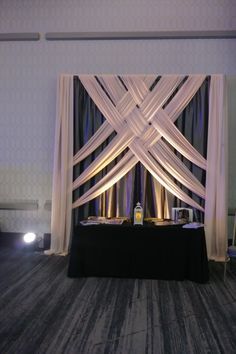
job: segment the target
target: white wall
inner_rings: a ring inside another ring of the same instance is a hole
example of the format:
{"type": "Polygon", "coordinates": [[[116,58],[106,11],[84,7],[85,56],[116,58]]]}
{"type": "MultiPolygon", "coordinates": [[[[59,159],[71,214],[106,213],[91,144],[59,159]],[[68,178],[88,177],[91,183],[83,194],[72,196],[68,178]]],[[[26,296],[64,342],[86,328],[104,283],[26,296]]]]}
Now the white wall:
{"type": "MultiPolygon", "coordinates": [[[[224,73],[230,76],[231,112],[230,125],[235,129],[235,118],[233,113],[236,107],[234,102],[236,82],[231,76],[236,74],[236,39],[189,40],[67,41],[50,42],[44,39],[45,32],[68,31],[136,31],[181,30],[235,30],[236,20],[236,2],[228,0],[100,0],[0,0],[0,32],[41,32],[41,39],[37,42],[0,42],[0,201],[34,199],[39,200],[39,211],[0,211],[0,224],[3,231],[24,231],[30,228],[43,233],[50,231],[50,213],[43,209],[44,201],[51,199],[51,190],[56,92],[56,81],[59,73],[224,73]]],[[[233,191],[230,195],[230,206],[236,206],[235,181],[236,173],[234,152],[235,150],[235,138],[231,129],[230,136],[231,162],[230,173],[230,187],[233,191]]]]}

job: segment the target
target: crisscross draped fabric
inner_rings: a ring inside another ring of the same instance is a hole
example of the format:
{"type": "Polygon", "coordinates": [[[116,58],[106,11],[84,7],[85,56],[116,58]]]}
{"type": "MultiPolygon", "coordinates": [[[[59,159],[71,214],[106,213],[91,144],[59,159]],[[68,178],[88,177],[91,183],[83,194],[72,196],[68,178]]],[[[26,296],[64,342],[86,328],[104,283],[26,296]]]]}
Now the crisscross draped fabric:
{"type": "MultiPolygon", "coordinates": [[[[143,101],[141,105],[140,102],[140,97],[133,96],[120,84],[120,80],[116,77],[103,77],[102,82],[106,88],[106,93],[95,77],[87,76],[80,76],[80,79],[94,101],[118,134],[108,147],[104,151],[74,183],[73,188],[77,188],[96,173],[97,173],[108,164],[122,151],[129,145],[130,150],[129,155],[134,154],[137,158],[136,162],[140,160],[150,173],[169,191],[188,204],[200,210],[204,210],[175,184],[163,170],[160,165],[156,163],[153,157],[158,156],[159,163],[163,163],[169,173],[171,170],[171,165],[166,163],[166,159],[162,159],[163,154],[158,154],[158,141],[162,136],[159,132],[165,126],[166,128],[163,136],[172,143],[174,140],[174,147],[178,147],[180,152],[184,152],[190,160],[205,168],[206,164],[205,160],[180,133],[168,116],[160,128],[155,114],[163,112],[162,106],[170,96],[183,79],[183,77],[173,76],[163,77],[151,92],[147,89],[142,91],[147,95],[142,97],[143,101]],[[111,93],[114,101],[116,98],[114,94],[116,86],[120,100],[115,106],[120,107],[122,102],[126,101],[126,111],[123,106],[123,118],[108,96],[111,93]],[[159,136],[155,139],[157,146],[148,150],[148,147],[153,144],[153,133],[159,136]],[[139,102],[140,109],[136,108],[139,102]]],[[[171,155],[174,166],[172,169],[172,175],[190,188],[195,193],[204,197],[204,187],[192,176],[192,182],[187,175],[185,166],[179,160],[178,162],[173,152],[169,149],[167,145],[162,143],[162,149],[171,155]]],[[[178,96],[182,103],[180,103],[174,114],[170,110],[170,115],[174,121],[199,88],[206,76],[194,76],[187,80],[178,96]]],[[[94,188],[89,191],[76,202],[72,205],[75,207],[79,206],[95,197],[105,190],[101,188],[100,190],[94,188]]],[[[133,167],[133,163],[125,165],[125,169],[122,176],[133,167]]],[[[106,188],[111,186],[112,178],[106,188]]],[[[100,186],[104,185],[100,181],[100,186]]],[[[113,169],[117,170],[116,165],[113,169]]],[[[142,87],[145,87],[144,81],[142,87]]]]}
{"type": "MultiPolygon", "coordinates": [[[[220,212],[223,221],[223,210],[226,205],[219,207],[220,200],[216,197],[220,182],[223,187],[223,196],[225,196],[226,184],[226,160],[222,159],[227,153],[225,145],[225,135],[221,131],[225,132],[226,120],[224,109],[218,109],[224,104],[224,95],[221,93],[222,99],[219,103],[216,98],[220,91],[224,92],[223,76],[212,76],[213,85],[211,85],[211,108],[209,114],[209,119],[214,129],[213,136],[219,136],[222,143],[216,152],[218,165],[214,165],[209,162],[209,156],[214,155],[208,144],[208,152],[207,161],[188,141],[175,126],[174,122],[193,97],[205,79],[205,75],[192,75],[187,78],[176,75],[163,76],[157,80],[157,76],[124,76],[120,77],[113,75],[95,76],[81,75],[80,79],[90,96],[104,116],[106,120],[91,138],[73,158],[74,166],[90,154],[105,141],[114,130],[116,135],[98,156],[72,184],[73,191],[93,177],[121,153],[128,150],[115,166],[101,179],[95,185],[90,188],[73,203],[73,209],[95,198],[113,185],[132,169],[139,160],[157,181],[178,198],[187,204],[199,210],[204,211],[203,207],[190,197],[175,181],[179,182],[186,188],[202,198],[206,199],[206,209],[211,208],[211,212],[205,210],[207,223],[206,234],[209,256],[214,259],[224,258],[226,247],[226,214],[220,235],[213,226],[220,212]],[[206,189],[173,151],[173,148],[192,163],[202,169],[206,170],[208,176],[206,189]],[[219,183],[214,183],[215,188],[210,188],[213,177],[213,173],[219,164],[217,172],[221,171],[221,178],[219,183]],[[220,124],[215,122],[216,116],[220,124]],[[212,234],[214,229],[217,235],[212,234]],[[216,243],[215,238],[219,239],[216,243]]],[[[58,236],[59,232],[54,238],[60,237],[69,238],[70,235],[58,236]]],[[[215,140],[209,135],[211,143],[215,140]]],[[[70,191],[71,185],[67,185],[70,191]]]]}

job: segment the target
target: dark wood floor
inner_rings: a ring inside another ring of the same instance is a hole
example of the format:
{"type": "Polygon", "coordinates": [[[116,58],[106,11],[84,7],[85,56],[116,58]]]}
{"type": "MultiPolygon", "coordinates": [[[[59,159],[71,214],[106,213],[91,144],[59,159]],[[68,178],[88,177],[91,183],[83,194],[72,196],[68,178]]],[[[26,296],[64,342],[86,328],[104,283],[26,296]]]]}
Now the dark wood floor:
{"type": "Polygon", "coordinates": [[[236,262],[228,266],[226,279],[223,283],[223,265],[214,263],[210,265],[210,283],[201,285],[187,281],[182,282],[172,281],[104,278],[70,279],[66,277],[68,261],[66,257],[48,256],[38,253],[11,250],[3,248],[0,252],[0,354],[51,353],[75,353],[79,354],[90,353],[111,354],[115,353],[126,354],[209,353],[236,353],[236,262]]]}

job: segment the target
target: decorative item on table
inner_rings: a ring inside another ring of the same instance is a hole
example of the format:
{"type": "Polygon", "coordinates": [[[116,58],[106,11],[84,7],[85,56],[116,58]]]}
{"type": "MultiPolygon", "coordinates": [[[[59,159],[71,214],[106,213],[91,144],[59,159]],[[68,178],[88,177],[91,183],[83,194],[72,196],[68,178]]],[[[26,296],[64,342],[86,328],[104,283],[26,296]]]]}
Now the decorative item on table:
{"type": "Polygon", "coordinates": [[[109,217],[93,216],[89,216],[88,219],[80,221],[80,224],[84,226],[89,225],[98,225],[102,224],[115,225],[122,225],[124,221],[128,221],[128,217],[109,217]]]}
{"type": "Polygon", "coordinates": [[[151,217],[147,217],[145,218],[144,219],[144,223],[155,224],[157,222],[163,222],[164,220],[163,218],[151,217]]]}
{"type": "Polygon", "coordinates": [[[84,226],[98,225],[106,223],[107,218],[102,216],[89,216],[88,219],[80,221],[80,225],[81,224],[84,226]]]}
{"type": "Polygon", "coordinates": [[[168,219],[165,220],[160,221],[156,221],[155,224],[154,222],[155,226],[169,226],[177,224],[173,221],[168,219]]]}
{"type": "Polygon", "coordinates": [[[204,224],[197,222],[193,222],[186,224],[181,227],[183,228],[192,229],[196,229],[202,227],[204,227],[204,224]]]}
{"type": "Polygon", "coordinates": [[[107,218],[103,216],[88,216],[88,220],[98,221],[102,222],[106,220],[107,218]]]}
{"type": "Polygon", "coordinates": [[[101,224],[101,221],[93,219],[88,219],[90,218],[83,220],[80,221],[80,224],[84,226],[99,225],[101,224]]]}
{"type": "Polygon", "coordinates": [[[183,208],[177,207],[179,208],[172,208],[172,215],[171,219],[176,223],[182,224],[180,223],[186,223],[193,222],[193,210],[190,208],[183,208]]]}
{"type": "Polygon", "coordinates": [[[143,225],[143,208],[142,208],[140,203],[138,202],[136,205],[135,209],[134,207],[134,220],[133,224],[136,225],[143,225]]]}

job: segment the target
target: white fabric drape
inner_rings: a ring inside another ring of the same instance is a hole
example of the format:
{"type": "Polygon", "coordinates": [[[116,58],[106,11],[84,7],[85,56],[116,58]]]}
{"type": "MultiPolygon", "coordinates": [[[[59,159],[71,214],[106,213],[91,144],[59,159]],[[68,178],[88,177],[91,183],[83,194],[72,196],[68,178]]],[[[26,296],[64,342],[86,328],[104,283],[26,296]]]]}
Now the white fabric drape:
{"type": "MultiPolygon", "coordinates": [[[[118,134],[108,146],[98,157],[73,183],[73,189],[78,187],[101,170],[103,168],[124,149],[128,146],[133,153],[143,164],[156,179],[172,193],[182,200],[193,207],[203,211],[203,208],[178,187],[168,176],[163,170],[159,164],[156,164],[149,152],[158,155],[158,160],[175,178],[188,187],[197,194],[201,196],[205,195],[204,188],[194,177],[190,179],[191,172],[186,173],[186,167],[179,159],[178,163],[172,151],[168,148],[166,144],[160,143],[160,147],[152,148],[148,151],[148,147],[153,145],[153,134],[158,135],[159,141],[162,135],[154,129],[158,123],[158,113],[161,117],[165,116],[166,120],[162,122],[161,131],[165,125],[165,130],[160,132],[168,139],[186,156],[191,160],[202,167],[206,166],[205,160],[182,135],[175,126],[172,121],[184,108],[204,80],[205,76],[197,76],[193,77],[184,84],[178,95],[177,108],[172,104],[172,111],[170,111],[168,116],[162,108],[162,106],[170,96],[176,87],[180,84],[182,77],[178,76],[167,76],[162,78],[151,92],[146,88],[144,82],[141,90],[138,91],[135,85],[132,95],[124,89],[117,77],[114,76],[102,77],[102,83],[109,95],[115,102],[115,106],[94,77],[90,76],[80,76],[81,81],[94,101],[118,134]],[[168,164],[163,156],[164,152],[172,157],[172,167],[168,164]],[[140,111],[136,106],[138,102],[140,105],[140,111]],[[162,154],[157,152],[162,148],[162,154]],[[142,151],[138,148],[141,143],[142,151]],[[137,151],[140,151],[139,155],[137,155],[137,151]],[[121,101],[116,102],[117,98],[121,101]],[[118,106],[120,111],[116,110],[118,106]],[[149,125],[152,120],[152,126],[149,125]]],[[[81,196],[73,205],[74,208],[80,205],[84,200],[88,201],[88,192],[85,199],[81,196]]],[[[97,189],[95,193],[90,193],[90,200],[97,196],[99,191],[97,189]]],[[[126,164],[125,169],[127,173],[134,166],[126,164]]],[[[105,190],[100,180],[100,191],[105,190]]],[[[107,187],[115,184],[110,181],[110,183],[106,183],[107,187]]],[[[126,85],[131,85],[126,77],[126,85]]],[[[103,181],[108,181],[104,177],[103,181]]]]}
{"type": "Polygon", "coordinates": [[[205,226],[208,254],[209,258],[217,260],[225,260],[227,232],[226,218],[227,202],[227,122],[225,102],[225,87],[224,77],[214,74],[211,79],[210,93],[209,126],[207,161],[193,148],[179,131],[174,124],[179,115],[190,101],[205,79],[205,75],[192,75],[183,83],[183,77],[175,75],[162,77],[150,92],[149,89],[156,77],[152,76],[122,76],[125,87],[117,76],[99,76],[97,80],[94,76],[81,75],[80,79],[87,91],[106,119],[102,125],[95,134],[73,158],[73,77],[69,75],[61,75],[58,85],[58,102],[55,143],[52,209],[52,244],[50,252],[60,253],[67,252],[70,238],[72,198],[72,190],[77,188],[94,176],[111,162],[117,156],[128,147],[129,149],[120,160],[98,183],[83,194],[78,200],[73,203],[74,208],[83,204],[98,196],[120,180],[139,160],[143,164],[156,180],[177,197],[193,207],[203,211],[202,207],[181,189],[177,185],[173,179],[169,177],[168,173],[194,193],[205,199],[205,226]],[[108,145],[82,174],[72,183],[72,167],[90,154],[105,141],[114,130],[117,134],[108,145]],[[184,156],[196,165],[206,170],[206,190],[174,153],[161,137],[163,137],[184,156]],[[180,84],[182,85],[172,99],[168,102],[171,96],[180,84]],[[161,108],[166,103],[165,109],[161,108]]]}
{"type": "Polygon", "coordinates": [[[89,201],[95,198],[111,187],[116,183],[125,175],[126,175],[129,170],[138,162],[138,158],[127,153],[122,160],[121,160],[115,165],[111,171],[110,171],[98,182],[86,192],[84,193],[82,197],[77,200],[72,206],[77,207],[84,204],[89,201]]]}
{"type": "Polygon", "coordinates": [[[73,76],[69,75],[61,75],[58,81],[57,94],[57,107],[56,130],[55,134],[54,157],[53,182],[52,201],[51,226],[51,248],[48,253],[67,254],[70,240],[71,222],[72,199],[73,159],[73,76]]]}
{"type": "Polygon", "coordinates": [[[220,75],[212,75],[210,89],[209,114],[208,141],[207,160],[206,192],[205,213],[205,230],[208,254],[208,257],[217,261],[225,261],[227,245],[227,192],[228,188],[227,184],[228,180],[228,138],[227,113],[226,84],[224,76],[220,75]]]}
{"type": "MultiPolygon", "coordinates": [[[[173,122],[176,120],[179,115],[187,105],[201,85],[205,77],[202,74],[197,76],[190,76],[171,101],[165,109],[165,111],[173,122]]],[[[107,76],[105,81],[101,76],[99,78],[111,97],[115,100],[119,98],[120,100],[117,105],[117,110],[119,107],[119,111],[122,115],[126,109],[126,111],[130,112],[126,105],[129,104],[131,108],[135,107],[139,102],[140,97],[135,97],[136,101],[124,104],[125,99],[121,100],[123,96],[130,101],[130,97],[128,94],[124,95],[124,87],[120,88],[121,84],[120,81],[112,76],[113,77],[107,76]],[[111,82],[113,85],[107,85],[106,82],[111,82]],[[114,91],[117,90],[117,96],[114,95],[114,91]]],[[[103,143],[113,130],[113,129],[106,120],[94,135],[77,153],[74,157],[74,165],[93,152],[99,145],[103,143]]],[[[151,144],[152,146],[162,136],[152,129],[151,144]]],[[[90,93],[92,95],[91,89],[83,79],[89,78],[86,76],[80,76],[81,81],[90,93]]],[[[143,78],[144,82],[148,82],[148,86],[156,78],[152,76],[147,76],[148,80],[143,78]]],[[[135,77],[131,76],[133,82],[141,84],[142,82],[140,77],[135,77]]],[[[102,101],[95,101],[102,111],[102,101]]],[[[123,77],[125,83],[129,82],[128,77],[123,77]]],[[[103,111],[105,117],[109,112],[103,111]]],[[[146,88],[145,92],[149,91],[146,88]]]]}
{"type": "Polygon", "coordinates": [[[73,164],[75,165],[84,159],[88,156],[106,140],[113,131],[113,129],[107,121],[105,121],[92,137],[89,140],[74,156],[73,160],[73,164]]]}

